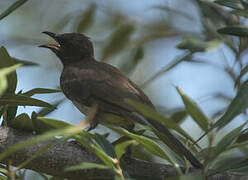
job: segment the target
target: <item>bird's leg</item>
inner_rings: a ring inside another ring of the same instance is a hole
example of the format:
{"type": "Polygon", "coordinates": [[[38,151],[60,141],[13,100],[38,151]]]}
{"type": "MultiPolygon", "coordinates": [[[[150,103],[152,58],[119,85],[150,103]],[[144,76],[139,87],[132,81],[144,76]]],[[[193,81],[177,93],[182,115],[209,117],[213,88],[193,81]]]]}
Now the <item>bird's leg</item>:
{"type": "Polygon", "coordinates": [[[95,129],[98,124],[98,104],[94,103],[96,104],[93,104],[90,108],[89,113],[87,117],[88,123],[90,126],[88,130],[86,131],[89,131],[93,129],[95,129]],[[93,115],[93,117],[89,117],[92,113],[93,115]]]}

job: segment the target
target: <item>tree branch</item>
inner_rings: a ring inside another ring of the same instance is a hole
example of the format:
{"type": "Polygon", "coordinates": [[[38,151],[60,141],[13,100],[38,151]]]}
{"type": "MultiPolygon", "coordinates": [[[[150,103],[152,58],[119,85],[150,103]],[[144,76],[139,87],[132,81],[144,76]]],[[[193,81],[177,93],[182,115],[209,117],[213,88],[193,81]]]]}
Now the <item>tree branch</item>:
{"type": "MultiPolygon", "coordinates": [[[[57,142],[57,143],[25,166],[25,168],[55,176],[58,176],[71,179],[82,179],[86,180],[94,177],[100,179],[110,179],[113,177],[113,173],[107,170],[103,170],[95,169],[76,171],[70,172],[64,172],[64,168],[68,166],[79,164],[80,162],[101,163],[101,162],[93,153],[89,152],[86,148],[82,147],[75,142],[57,142]]],[[[131,177],[134,177],[138,179],[162,179],[166,177],[176,176],[176,171],[172,166],[155,163],[148,162],[136,159],[124,157],[123,160],[125,164],[125,169],[131,177]]],[[[31,133],[25,132],[7,127],[0,126],[0,153],[6,151],[10,147],[22,141],[24,141],[35,136],[31,133]]],[[[23,149],[13,154],[2,161],[2,163],[17,166],[29,158],[33,155],[43,147],[51,143],[54,143],[59,140],[54,139],[46,142],[36,144],[23,149]]],[[[222,173],[208,179],[215,180],[227,179],[238,180],[244,180],[248,178],[248,176],[243,176],[236,174],[226,173],[222,173]]],[[[193,169],[192,169],[192,171],[198,171],[193,169]]]]}

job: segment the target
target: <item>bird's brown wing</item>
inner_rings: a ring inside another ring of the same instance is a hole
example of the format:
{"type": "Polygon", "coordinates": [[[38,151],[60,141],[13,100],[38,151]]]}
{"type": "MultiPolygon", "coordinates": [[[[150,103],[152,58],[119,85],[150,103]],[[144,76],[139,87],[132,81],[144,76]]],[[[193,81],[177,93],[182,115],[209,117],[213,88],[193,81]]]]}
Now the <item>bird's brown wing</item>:
{"type": "Polygon", "coordinates": [[[91,67],[82,68],[78,67],[72,67],[66,70],[71,73],[71,77],[67,80],[65,79],[61,85],[63,90],[65,94],[74,94],[73,97],[66,96],[73,101],[79,102],[89,106],[94,103],[98,103],[100,111],[116,113],[121,110],[131,112],[135,111],[132,106],[131,106],[123,101],[127,98],[138,101],[153,107],[152,103],[150,101],[146,95],[133,83],[118,70],[112,67],[101,63],[102,64],[95,65],[91,67]]]}

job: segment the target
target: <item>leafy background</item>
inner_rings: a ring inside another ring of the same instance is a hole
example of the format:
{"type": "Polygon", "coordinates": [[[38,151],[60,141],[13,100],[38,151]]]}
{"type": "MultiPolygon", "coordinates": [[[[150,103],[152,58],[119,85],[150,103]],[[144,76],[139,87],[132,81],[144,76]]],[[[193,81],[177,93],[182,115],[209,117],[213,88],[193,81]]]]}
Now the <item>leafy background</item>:
{"type": "MultiPolygon", "coordinates": [[[[216,145],[214,156],[209,161],[221,153],[237,140],[238,136],[243,137],[239,142],[246,142],[246,131],[240,136],[241,131],[245,126],[246,119],[247,89],[246,78],[247,66],[247,29],[242,25],[246,23],[248,5],[244,1],[234,0],[201,1],[193,0],[186,2],[182,0],[166,1],[153,1],[135,0],[129,3],[121,0],[96,1],[78,0],[58,0],[44,1],[10,0],[0,2],[1,22],[0,35],[0,42],[8,51],[11,56],[18,59],[36,63],[40,66],[29,65],[17,69],[18,82],[16,92],[26,92],[31,89],[38,88],[58,89],[59,83],[59,78],[62,66],[58,60],[52,53],[38,47],[38,45],[52,41],[40,32],[47,30],[58,33],[69,32],[82,32],[91,37],[95,47],[95,53],[96,59],[106,62],[118,67],[144,90],[156,106],[160,113],[170,117],[196,140],[212,125],[217,121],[213,127],[218,127],[218,131],[212,135],[213,141],[207,136],[199,142],[202,147],[207,147],[208,143],[216,145]],[[190,115],[186,117],[186,113],[190,115]]],[[[64,120],[73,124],[79,124],[83,118],[82,114],[60,93],[51,94],[50,90],[37,90],[33,97],[57,105],[57,109],[48,114],[46,109],[42,109],[38,107],[19,107],[17,114],[26,113],[30,115],[34,111],[45,114],[49,118],[64,120]]],[[[101,125],[95,132],[104,133],[110,131],[101,125]]],[[[244,150],[239,150],[236,154],[246,156],[244,150]]],[[[5,51],[2,47],[1,52],[2,58],[5,51]]],[[[110,135],[110,141],[117,137],[110,135]]]]}

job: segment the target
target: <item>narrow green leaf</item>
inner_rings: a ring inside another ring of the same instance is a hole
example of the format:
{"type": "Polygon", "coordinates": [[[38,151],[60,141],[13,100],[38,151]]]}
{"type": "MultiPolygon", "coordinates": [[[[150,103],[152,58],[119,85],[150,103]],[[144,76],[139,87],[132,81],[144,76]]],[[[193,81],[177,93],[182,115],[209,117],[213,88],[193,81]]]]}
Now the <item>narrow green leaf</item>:
{"type": "Polygon", "coordinates": [[[109,156],[101,149],[97,146],[93,145],[92,144],[91,148],[92,146],[91,151],[92,149],[94,153],[105,163],[108,167],[116,172],[115,163],[114,165],[113,159],[109,156]]]}
{"type": "Polygon", "coordinates": [[[134,25],[130,24],[123,24],[115,30],[112,34],[109,39],[110,39],[107,43],[105,47],[104,47],[102,52],[102,56],[101,60],[103,61],[107,61],[109,58],[110,57],[116,54],[126,47],[129,41],[130,37],[133,32],[135,28],[134,25]]]}
{"type": "Polygon", "coordinates": [[[94,138],[95,139],[97,143],[105,153],[109,156],[113,158],[117,157],[116,156],[114,149],[114,146],[105,138],[101,135],[97,133],[95,133],[94,138]]]}
{"type": "Polygon", "coordinates": [[[248,128],[247,128],[245,129],[244,129],[238,138],[236,142],[239,143],[246,142],[247,141],[248,143],[248,128]]]}
{"type": "Polygon", "coordinates": [[[78,142],[95,154],[95,155],[111,169],[116,172],[116,170],[114,162],[112,158],[106,154],[96,142],[92,143],[89,142],[90,139],[91,141],[93,137],[94,138],[91,134],[86,131],[81,131],[81,135],[80,133],[76,135],[73,136],[77,141],[78,142]],[[87,138],[88,138],[88,142],[87,140],[84,139],[87,138]]]}
{"type": "Polygon", "coordinates": [[[72,127],[72,125],[66,122],[59,120],[57,120],[49,118],[37,117],[37,114],[33,112],[32,115],[32,120],[34,128],[35,131],[40,134],[48,131],[56,129],[60,129],[70,127],[72,127]]]}
{"type": "Polygon", "coordinates": [[[217,30],[218,33],[237,36],[243,37],[247,37],[248,35],[248,28],[243,26],[228,26],[217,30]]]}
{"type": "MultiPolygon", "coordinates": [[[[14,60],[11,58],[6,49],[2,46],[1,48],[0,46],[0,68],[5,68],[15,65],[15,64],[14,60]]],[[[14,93],[16,88],[17,82],[17,76],[15,71],[12,71],[14,69],[11,69],[12,73],[7,76],[7,80],[8,88],[7,88],[5,93],[14,93]]],[[[16,68],[20,66],[21,65],[16,65],[17,66],[13,66],[16,68]]]]}
{"type": "Polygon", "coordinates": [[[0,20],[6,17],[7,16],[22,5],[29,0],[18,0],[11,5],[3,12],[0,14],[0,20]]]}
{"type": "Polygon", "coordinates": [[[237,78],[235,82],[235,87],[239,84],[241,79],[243,76],[244,75],[248,72],[248,66],[246,66],[241,70],[240,74],[237,78]]]}
{"type": "Polygon", "coordinates": [[[200,128],[206,132],[208,129],[209,121],[205,114],[202,111],[198,106],[191,98],[186,95],[177,87],[176,88],[182,99],[185,106],[186,110],[188,113],[194,120],[199,126],[200,128]]]}
{"type": "Polygon", "coordinates": [[[35,88],[26,92],[22,93],[22,95],[28,96],[32,96],[36,94],[42,94],[53,93],[57,93],[62,91],[59,89],[53,89],[39,88],[35,88]]]}
{"type": "Polygon", "coordinates": [[[31,98],[27,96],[12,94],[7,94],[0,98],[0,105],[17,106],[33,106],[46,107],[54,109],[55,107],[46,102],[33,98],[31,98]]]}
{"type": "Polygon", "coordinates": [[[231,13],[237,16],[242,16],[246,18],[248,18],[248,11],[246,10],[234,10],[232,11],[231,12],[231,13]]]}
{"type": "Polygon", "coordinates": [[[193,53],[196,52],[204,52],[210,50],[219,46],[220,44],[220,42],[216,40],[210,41],[204,41],[197,39],[194,37],[185,37],[180,44],[177,45],[177,48],[185,50],[188,50],[193,53]]]}
{"type": "Polygon", "coordinates": [[[165,127],[173,129],[182,135],[187,139],[188,139],[193,142],[195,141],[180,127],[180,126],[171,119],[169,117],[165,117],[162,115],[156,112],[155,110],[148,106],[138,102],[128,99],[124,100],[129,104],[136,108],[144,117],[147,117],[159,122],[163,124],[165,127]]]}
{"type": "Polygon", "coordinates": [[[219,152],[223,152],[222,151],[226,150],[226,148],[230,146],[238,136],[241,132],[244,126],[245,125],[241,125],[230,132],[221,139],[216,146],[217,149],[216,150],[217,152],[215,153],[219,152]]]}
{"type": "Polygon", "coordinates": [[[242,130],[245,125],[245,124],[242,125],[234,129],[222,138],[215,147],[214,146],[211,152],[210,157],[207,161],[210,162],[216,159],[217,156],[223,152],[227,150],[228,150],[229,147],[234,143],[235,139],[237,139],[242,130]]]}
{"type": "Polygon", "coordinates": [[[8,78],[4,76],[0,76],[0,97],[3,95],[6,90],[8,85],[7,79],[8,78]]]}
{"type": "Polygon", "coordinates": [[[22,64],[16,64],[8,67],[2,68],[0,70],[0,76],[5,76],[9,74],[14,72],[18,67],[22,66],[22,64]]]}
{"type": "Polygon", "coordinates": [[[129,140],[127,141],[126,141],[119,143],[116,145],[115,146],[115,152],[118,160],[120,160],[122,156],[126,151],[126,148],[129,147],[129,146],[137,143],[135,140],[129,140]]]}
{"type": "Polygon", "coordinates": [[[175,112],[171,115],[171,119],[173,119],[175,123],[180,124],[178,123],[182,123],[182,121],[186,118],[188,114],[186,110],[184,109],[176,112],[175,112]]]}
{"type": "Polygon", "coordinates": [[[45,123],[51,127],[55,129],[59,129],[68,127],[72,127],[74,125],[71,125],[71,124],[64,121],[52,119],[50,118],[37,117],[37,119],[43,122],[44,123],[45,123]]]}
{"type": "MultiPolygon", "coordinates": [[[[37,112],[37,116],[43,117],[49,114],[55,110],[56,108],[53,109],[45,107],[43,108],[39,111],[37,112]]],[[[60,104],[66,99],[64,98],[54,103],[52,103],[52,106],[56,107],[60,104]]]]}
{"type": "Polygon", "coordinates": [[[0,71],[0,96],[4,93],[8,86],[8,80],[7,75],[11,73],[15,72],[16,69],[22,65],[20,64],[16,64],[18,65],[14,65],[9,67],[1,68],[0,71]]]}
{"type": "Polygon", "coordinates": [[[96,5],[95,4],[91,4],[89,7],[80,17],[81,20],[80,21],[77,28],[77,32],[83,32],[90,27],[93,23],[95,16],[96,9],[96,5]]]}
{"type": "Polygon", "coordinates": [[[0,180],[6,180],[10,179],[7,177],[8,171],[7,169],[0,168],[0,170],[1,174],[4,174],[2,175],[0,175],[0,180]],[[5,176],[3,175],[5,174],[5,176]]]}
{"type": "Polygon", "coordinates": [[[6,109],[4,113],[5,113],[5,115],[3,119],[3,124],[7,124],[7,126],[8,126],[10,122],[14,119],[15,119],[18,107],[18,106],[9,107],[7,106],[4,108],[6,109]]]}
{"type": "Polygon", "coordinates": [[[19,115],[14,119],[12,120],[8,123],[8,126],[12,127],[16,129],[20,129],[26,131],[33,131],[34,129],[32,121],[28,115],[29,114],[23,113],[19,115]]]}
{"type": "Polygon", "coordinates": [[[213,169],[214,169],[213,173],[208,174],[211,176],[218,173],[226,172],[232,170],[238,169],[240,168],[247,167],[248,165],[247,157],[227,157],[226,159],[222,159],[218,162],[217,163],[214,167],[213,169]]]}
{"type": "Polygon", "coordinates": [[[174,164],[172,160],[170,158],[162,149],[156,142],[146,137],[141,135],[137,135],[130,132],[122,128],[111,127],[111,129],[121,134],[123,134],[135,140],[143,146],[148,152],[152,153],[152,154],[167,160],[171,163],[174,164]]]}
{"type": "Polygon", "coordinates": [[[244,9],[244,6],[243,6],[241,1],[239,0],[215,0],[214,2],[223,6],[229,7],[235,9],[244,9]]]}
{"type": "Polygon", "coordinates": [[[82,162],[84,163],[80,163],[80,164],[68,167],[65,168],[65,171],[74,171],[88,169],[94,169],[92,168],[97,169],[109,169],[109,167],[101,164],[92,163],[82,162]]]}
{"type": "Polygon", "coordinates": [[[233,120],[236,116],[245,111],[245,110],[248,106],[248,81],[241,86],[237,94],[232,101],[228,107],[226,111],[222,117],[215,123],[214,127],[216,127],[219,129],[223,128],[225,126],[233,120]]]}

